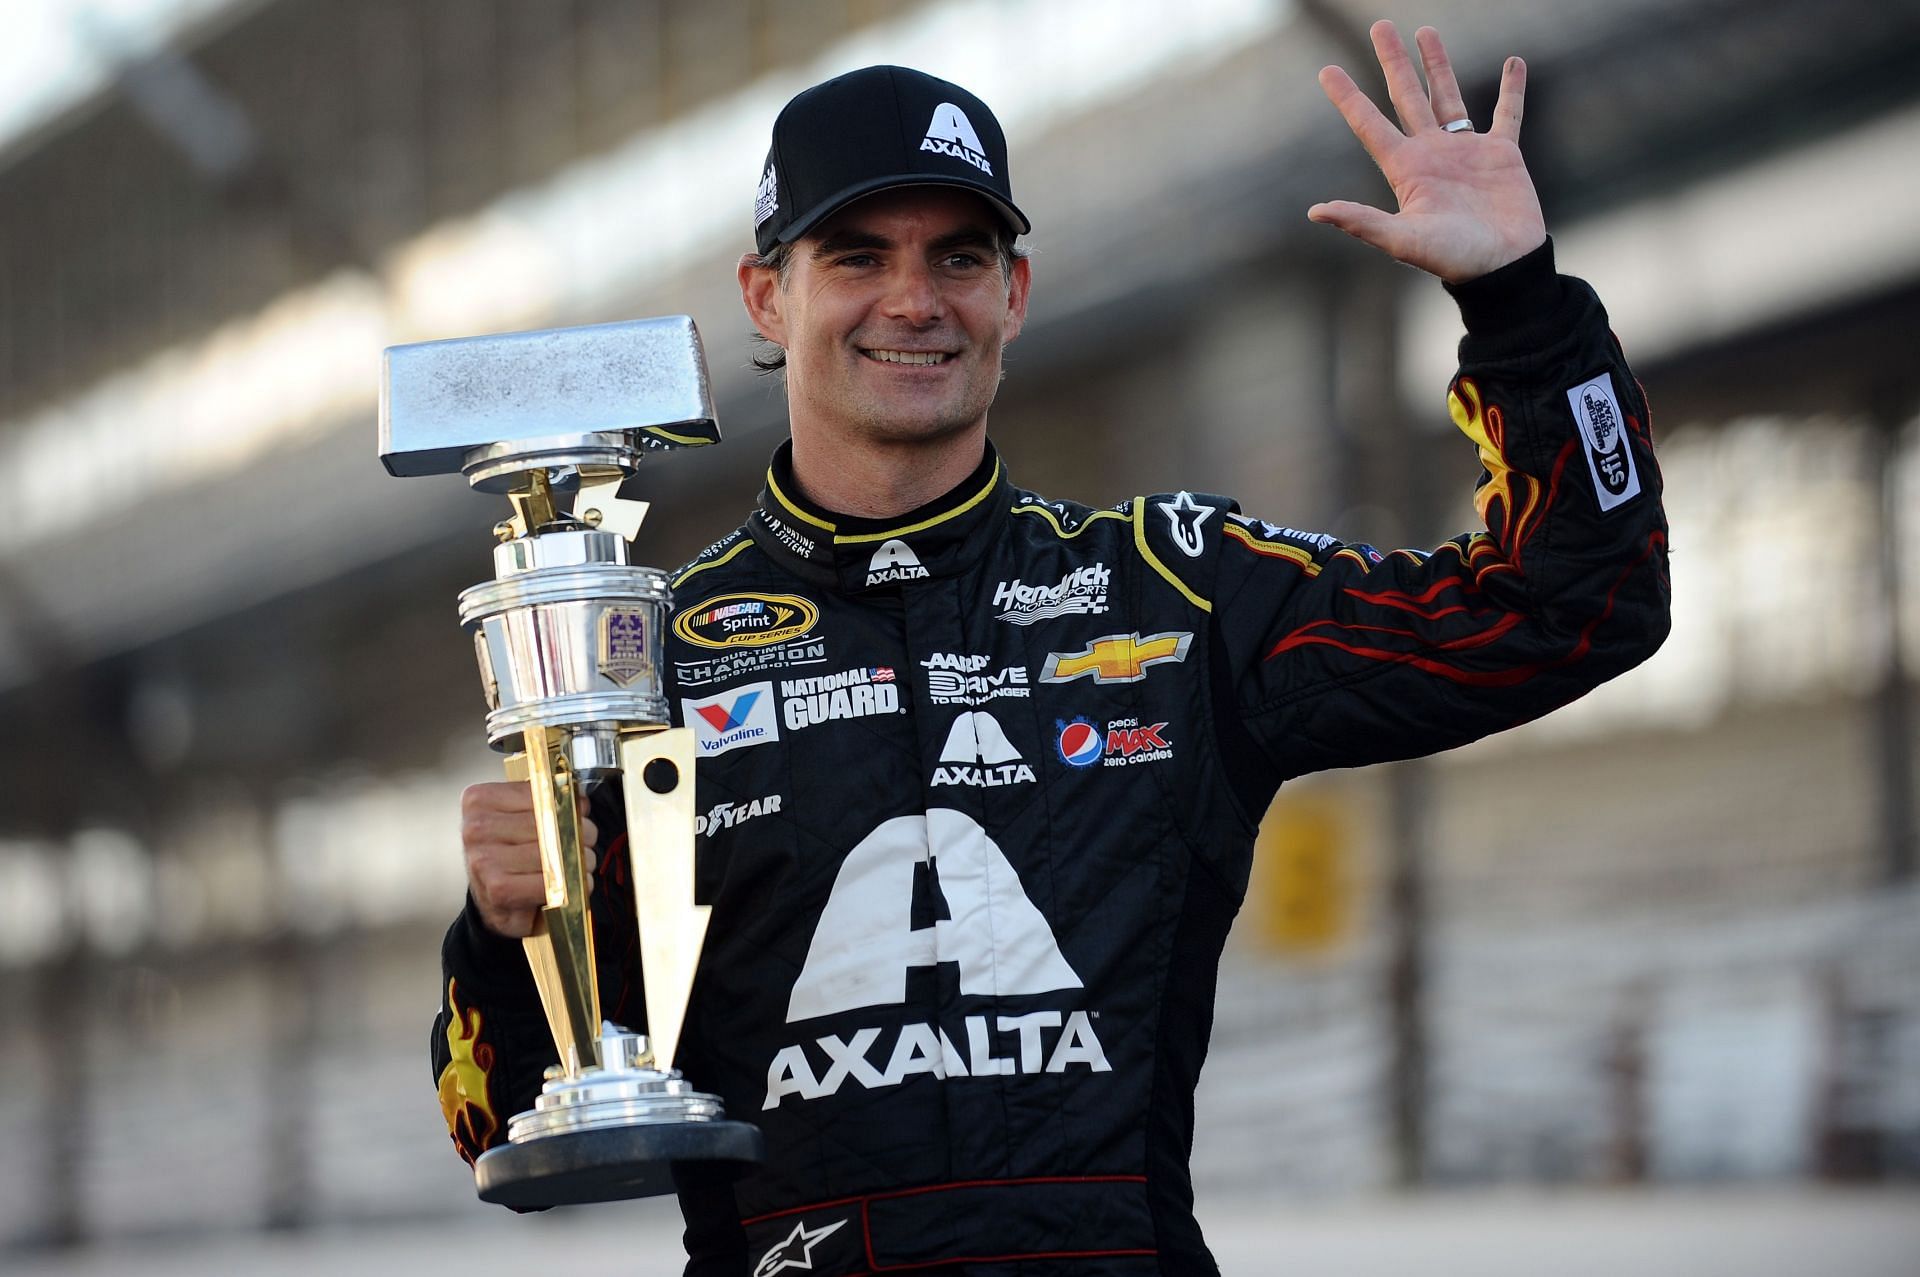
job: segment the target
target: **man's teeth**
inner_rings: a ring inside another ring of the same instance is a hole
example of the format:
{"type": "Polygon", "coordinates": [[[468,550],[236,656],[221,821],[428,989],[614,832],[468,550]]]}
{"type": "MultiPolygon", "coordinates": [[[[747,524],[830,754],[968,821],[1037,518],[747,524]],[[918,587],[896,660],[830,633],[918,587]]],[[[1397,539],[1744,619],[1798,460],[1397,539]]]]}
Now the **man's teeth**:
{"type": "Polygon", "coordinates": [[[942,363],[951,356],[942,352],[919,352],[867,349],[862,352],[868,357],[877,361],[902,364],[928,365],[942,363]]]}

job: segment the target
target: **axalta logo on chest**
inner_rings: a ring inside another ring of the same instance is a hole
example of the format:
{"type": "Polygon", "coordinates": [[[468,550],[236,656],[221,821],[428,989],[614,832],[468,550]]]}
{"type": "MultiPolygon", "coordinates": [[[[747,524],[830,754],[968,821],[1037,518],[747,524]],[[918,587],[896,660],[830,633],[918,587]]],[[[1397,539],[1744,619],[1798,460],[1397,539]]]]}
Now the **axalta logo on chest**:
{"type": "Polygon", "coordinates": [[[882,1027],[860,1028],[849,1040],[833,1034],[782,1048],[770,1063],[764,1110],[777,1108],[787,1095],[810,1101],[836,1094],[849,1080],[868,1090],[897,1085],[917,1073],[943,1079],[1060,1073],[1075,1065],[1097,1074],[1112,1071],[1087,1011],[1042,1010],[1018,1015],[968,1015],[962,1020],[965,1051],[944,1026],[915,1022],[900,1027],[886,1044],[882,1027]]]}
{"type": "Polygon", "coordinates": [[[911,547],[900,539],[889,539],[882,544],[871,557],[865,583],[869,587],[887,583],[928,578],[930,574],[911,547]]]}

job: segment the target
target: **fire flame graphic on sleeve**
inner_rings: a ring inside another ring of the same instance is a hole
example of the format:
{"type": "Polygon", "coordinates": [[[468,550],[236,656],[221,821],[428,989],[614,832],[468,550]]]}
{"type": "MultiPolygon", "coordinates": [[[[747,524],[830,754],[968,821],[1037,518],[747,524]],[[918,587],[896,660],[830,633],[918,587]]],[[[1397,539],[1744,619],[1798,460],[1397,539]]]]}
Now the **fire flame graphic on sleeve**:
{"type": "Polygon", "coordinates": [[[489,1076],[494,1060],[493,1046],[479,1040],[483,1022],[478,1010],[464,1010],[458,1000],[455,982],[449,978],[447,996],[449,1015],[446,1036],[451,1058],[439,1077],[438,1088],[441,1108],[453,1142],[463,1158],[471,1165],[490,1145],[500,1126],[490,1099],[489,1076]]]}
{"type": "Polygon", "coordinates": [[[1497,405],[1485,402],[1478,381],[1461,375],[1449,388],[1449,412],[1456,426],[1477,445],[1480,461],[1489,476],[1474,493],[1475,507],[1508,556],[1517,558],[1517,548],[1527,539],[1542,510],[1540,481],[1509,466],[1505,456],[1505,415],[1497,405]]]}

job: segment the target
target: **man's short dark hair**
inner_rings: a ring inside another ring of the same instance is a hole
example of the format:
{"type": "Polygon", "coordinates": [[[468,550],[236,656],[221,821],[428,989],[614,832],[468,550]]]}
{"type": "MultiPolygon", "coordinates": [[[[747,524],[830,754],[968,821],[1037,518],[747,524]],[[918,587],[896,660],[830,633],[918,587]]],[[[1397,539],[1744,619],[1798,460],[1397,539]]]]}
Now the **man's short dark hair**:
{"type": "MultiPolygon", "coordinates": [[[[777,273],[779,288],[785,289],[789,280],[798,241],[777,244],[765,254],[749,254],[749,265],[758,269],[772,269],[777,273]]],[[[1013,262],[1029,257],[1029,249],[1017,243],[1010,229],[997,229],[993,235],[994,249],[1003,278],[1010,286],[1013,262]]],[[[760,349],[751,358],[751,363],[760,373],[771,373],[784,370],[786,363],[786,351],[756,330],[753,335],[760,349]]]]}

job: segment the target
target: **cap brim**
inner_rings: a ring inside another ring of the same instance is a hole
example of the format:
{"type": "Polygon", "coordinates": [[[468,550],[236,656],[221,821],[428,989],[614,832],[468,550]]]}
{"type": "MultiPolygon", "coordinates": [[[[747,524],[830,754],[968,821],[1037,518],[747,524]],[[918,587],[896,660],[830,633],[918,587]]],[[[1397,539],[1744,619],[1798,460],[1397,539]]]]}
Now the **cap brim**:
{"type": "Polygon", "coordinates": [[[935,174],[916,173],[867,180],[846,188],[823,201],[781,230],[775,237],[777,243],[790,243],[800,238],[824,220],[857,200],[882,191],[911,187],[946,187],[965,191],[979,196],[997,211],[1016,234],[1031,233],[1031,225],[1025,214],[990,188],[961,176],[945,177],[935,174]]]}

